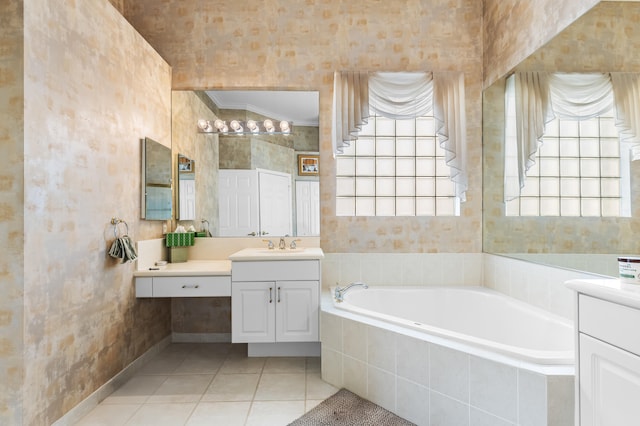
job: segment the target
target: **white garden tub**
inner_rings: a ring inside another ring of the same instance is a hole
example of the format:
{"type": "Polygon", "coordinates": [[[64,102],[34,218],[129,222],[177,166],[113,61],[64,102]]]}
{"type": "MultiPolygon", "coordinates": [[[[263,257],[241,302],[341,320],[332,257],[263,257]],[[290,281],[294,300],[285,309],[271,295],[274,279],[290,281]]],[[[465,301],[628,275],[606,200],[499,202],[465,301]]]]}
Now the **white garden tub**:
{"type": "Polygon", "coordinates": [[[563,318],[495,291],[482,287],[382,287],[372,286],[367,289],[355,286],[345,294],[343,302],[334,301],[336,308],[447,339],[534,364],[553,365],[574,365],[574,339],[572,323],[563,318]]]}
{"type": "Polygon", "coordinates": [[[344,302],[337,302],[331,294],[324,293],[321,312],[322,378],[336,387],[343,387],[419,425],[442,424],[443,418],[452,424],[570,425],[574,423],[574,340],[572,323],[563,318],[492,290],[481,287],[385,287],[371,286],[367,289],[354,287],[344,294],[344,302]]]}

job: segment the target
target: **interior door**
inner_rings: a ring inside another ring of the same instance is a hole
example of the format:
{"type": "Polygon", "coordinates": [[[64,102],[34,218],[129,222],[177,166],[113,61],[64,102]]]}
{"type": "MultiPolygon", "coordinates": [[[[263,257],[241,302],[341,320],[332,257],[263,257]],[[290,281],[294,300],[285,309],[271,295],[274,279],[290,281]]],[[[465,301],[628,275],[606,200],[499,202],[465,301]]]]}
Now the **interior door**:
{"type": "Polygon", "coordinates": [[[320,206],[319,181],[296,181],[296,182],[296,228],[298,236],[318,236],[320,233],[320,206]]]}
{"type": "Polygon", "coordinates": [[[237,236],[252,235],[256,236],[260,234],[260,217],[259,198],[258,193],[259,189],[257,172],[254,170],[228,170],[224,169],[219,171],[219,206],[220,236],[237,236]]]}
{"type": "Polygon", "coordinates": [[[291,174],[275,172],[266,170],[258,170],[259,187],[260,219],[260,229],[262,235],[283,236],[292,234],[292,207],[291,184],[291,174]]]}
{"type": "Polygon", "coordinates": [[[196,201],[196,191],[195,180],[191,180],[179,179],[179,220],[196,220],[196,214],[195,205],[196,201]]]}

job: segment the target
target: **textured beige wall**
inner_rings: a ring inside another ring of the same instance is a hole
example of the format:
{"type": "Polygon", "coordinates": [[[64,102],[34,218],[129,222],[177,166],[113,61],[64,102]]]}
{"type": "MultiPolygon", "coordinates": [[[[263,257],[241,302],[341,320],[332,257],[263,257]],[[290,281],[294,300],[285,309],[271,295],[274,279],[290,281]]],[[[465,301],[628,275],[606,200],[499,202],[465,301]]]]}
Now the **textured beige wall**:
{"type": "Polygon", "coordinates": [[[550,40],[557,34],[599,2],[601,0],[538,0],[534,1],[524,0],[484,0],[484,31],[483,35],[484,45],[484,86],[488,87],[497,79],[510,71],[523,60],[550,40]]]}
{"type": "MultiPolygon", "coordinates": [[[[630,168],[631,176],[632,218],[558,218],[504,217],[503,190],[503,155],[504,79],[500,79],[485,91],[484,132],[484,252],[500,253],[637,253],[638,247],[635,236],[640,232],[640,181],[640,163],[632,161],[630,168]]],[[[617,71],[640,72],[640,56],[629,53],[640,50],[640,3],[603,2],[581,17],[546,45],[520,64],[518,70],[581,72],[606,72],[617,71]]]]}
{"type": "MultiPolygon", "coordinates": [[[[195,161],[196,197],[196,221],[181,221],[186,226],[192,223],[198,231],[201,227],[200,219],[206,219],[209,223],[209,230],[215,235],[219,226],[218,215],[218,187],[217,183],[218,175],[219,153],[218,136],[201,134],[196,132],[196,124],[198,119],[206,119],[213,120],[217,118],[210,108],[202,102],[201,98],[191,91],[173,91],[172,96],[172,150],[174,161],[174,173],[177,169],[175,162],[179,153],[195,161]]],[[[177,182],[176,175],[173,182],[177,182]]],[[[179,205],[175,199],[175,205],[179,205]]]]}
{"type": "Polygon", "coordinates": [[[3,248],[0,262],[0,331],[0,424],[17,425],[22,424],[22,379],[24,364],[22,355],[24,350],[23,335],[24,250],[23,246],[24,232],[24,153],[23,140],[24,136],[23,95],[23,0],[9,0],[0,3],[0,142],[4,166],[0,169],[0,238],[3,248]]]}
{"type": "Polygon", "coordinates": [[[481,97],[482,75],[482,2],[475,0],[408,0],[393,8],[381,0],[321,0],[282,3],[273,1],[258,3],[247,0],[224,0],[208,3],[191,0],[158,2],[149,0],[125,3],[126,17],[173,67],[173,89],[232,88],[288,89],[320,90],[321,210],[321,245],[326,252],[481,252],[481,97]],[[335,216],[335,164],[331,151],[331,106],[333,71],[344,69],[403,71],[410,70],[461,71],[465,72],[468,129],[470,190],[460,218],[351,218],[335,216]]]}
{"type": "Polygon", "coordinates": [[[24,108],[25,196],[24,217],[25,229],[24,252],[28,266],[24,271],[24,425],[49,425],[152,346],[170,333],[170,302],[166,300],[136,300],[132,276],[135,264],[121,264],[108,257],[107,250],[113,239],[113,231],[109,221],[113,215],[128,221],[130,234],[136,241],[160,236],[162,222],[140,221],[140,137],[148,136],[166,145],[171,143],[171,69],[106,0],[85,2],[42,0],[30,0],[25,4],[24,25],[24,108]]]}

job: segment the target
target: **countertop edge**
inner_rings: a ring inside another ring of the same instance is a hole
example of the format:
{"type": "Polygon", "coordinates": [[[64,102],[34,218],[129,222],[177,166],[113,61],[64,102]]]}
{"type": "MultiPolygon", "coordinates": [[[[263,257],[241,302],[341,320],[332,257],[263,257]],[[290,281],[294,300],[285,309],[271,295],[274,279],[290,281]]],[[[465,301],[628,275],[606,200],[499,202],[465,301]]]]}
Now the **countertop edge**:
{"type": "Polygon", "coordinates": [[[640,309],[640,286],[633,284],[624,283],[617,279],[573,279],[565,282],[565,286],[579,293],[616,303],[637,309],[640,309]]]}

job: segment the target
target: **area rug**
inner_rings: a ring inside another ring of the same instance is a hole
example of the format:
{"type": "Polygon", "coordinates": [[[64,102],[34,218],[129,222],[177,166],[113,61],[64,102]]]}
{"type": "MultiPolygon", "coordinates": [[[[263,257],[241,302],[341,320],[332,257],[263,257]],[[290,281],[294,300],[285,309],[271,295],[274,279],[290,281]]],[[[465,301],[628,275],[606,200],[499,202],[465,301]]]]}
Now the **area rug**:
{"type": "Polygon", "coordinates": [[[414,424],[369,401],[365,400],[345,389],[341,389],[336,394],[325,400],[301,417],[288,425],[290,426],[415,426],[414,424]]]}

